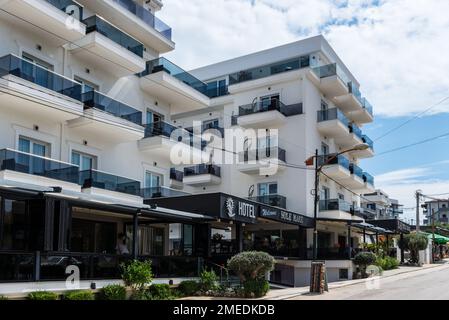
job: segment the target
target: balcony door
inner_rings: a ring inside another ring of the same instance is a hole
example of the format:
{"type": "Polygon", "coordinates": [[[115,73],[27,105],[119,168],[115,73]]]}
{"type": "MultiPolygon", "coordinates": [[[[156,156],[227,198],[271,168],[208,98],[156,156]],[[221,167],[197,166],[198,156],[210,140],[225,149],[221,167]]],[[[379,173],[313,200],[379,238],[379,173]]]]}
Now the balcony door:
{"type": "Polygon", "coordinates": [[[277,106],[280,99],[280,95],[278,94],[274,95],[273,95],[262,97],[260,99],[260,105],[262,110],[272,110],[276,109],[277,106]]]}
{"type": "Polygon", "coordinates": [[[50,153],[50,144],[29,138],[25,137],[19,137],[19,151],[26,153],[26,154],[19,154],[17,161],[20,166],[24,166],[23,169],[27,168],[29,170],[25,170],[25,172],[30,173],[37,174],[45,172],[45,167],[46,160],[42,158],[36,157],[30,157],[28,154],[30,154],[42,157],[49,157],[50,153]]]}
{"type": "Polygon", "coordinates": [[[260,183],[258,186],[258,195],[261,196],[266,196],[276,194],[278,193],[278,186],[276,182],[273,182],[269,183],[260,183]]]}
{"type": "Polygon", "coordinates": [[[164,116],[158,113],[157,113],[150,109],[147,109],[146,116],[146,124],[151,124],[156,123],[162,121],[164,121],[164,116]]]}
{"type": "Polygon", "coordinates": [[[76,76],[74,79],[74,80],[82,85],[82,93],[84,93],[94,91],[99,91],[99,86],[89,81],[88,81],[76,76]]]}
{"type": "Polygon", "coordinates": [[[47,88],[52,88],[52,73],[47,71],[53,71],[54,67],[50,64],[33,56],[23,52],[22,56],[23,60],[22,65],[22,71],[24,75],[37,84],[47,88]]]}
{"type": "Polygon", "coordinates": [[[79,166],[79,170],[82,171],[94,169],[97,169],[97,157],[95,156],[76,151],[72,151],[71,160],[72,164],[79,166]]]}

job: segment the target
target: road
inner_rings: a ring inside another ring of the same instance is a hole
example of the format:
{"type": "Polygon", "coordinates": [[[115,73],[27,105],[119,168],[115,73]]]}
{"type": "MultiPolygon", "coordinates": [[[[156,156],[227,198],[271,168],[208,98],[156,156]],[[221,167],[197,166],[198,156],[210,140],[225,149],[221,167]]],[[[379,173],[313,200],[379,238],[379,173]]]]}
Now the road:
{"type": "Polygon", "coordinates": [[[293,298],[290,300],[449,300],[449,264],[431,269],[413,272],[375,280],[370,280],[367,282],[333,289],[328,293],[312,296],[308,294],[293,298]]]}

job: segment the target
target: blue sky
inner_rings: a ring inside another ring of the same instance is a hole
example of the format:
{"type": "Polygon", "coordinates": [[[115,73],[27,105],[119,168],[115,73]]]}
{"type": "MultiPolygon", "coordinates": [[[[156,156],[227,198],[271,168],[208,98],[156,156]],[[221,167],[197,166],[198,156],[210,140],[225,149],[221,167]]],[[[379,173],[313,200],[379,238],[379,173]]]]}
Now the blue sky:
{"type": "MultiPolygon", "coordinates": [[[[445,0],[213,0],[192,0],[188,2],[176,0],[164,0],[164,7],[158,16],[173,28],[173,36],[176,43],[176,50],[166,56],[187,70],[287,43],[318,34],[324,35],[361,84],[361,91],[375,108],[376,121],[362,129],[374,139],[396,126],[413,117],[449,95],[449,43],[447,33],[449,26],[449,1],[445,0]]],[[[413,193],[418,188],[429,194],[449,192],[449,137],[363,161],[360,166],[375,175],[378,187],[383,188],[392,198],[397,198],[407,207],[414,207],[413,193]]],[[[449,101],[434,108],[423,116],[375,143],[375,149],[378,153],[449,132],[449,101]]],[[[411,209],[408,218],[413,217],[411,209]]]]}

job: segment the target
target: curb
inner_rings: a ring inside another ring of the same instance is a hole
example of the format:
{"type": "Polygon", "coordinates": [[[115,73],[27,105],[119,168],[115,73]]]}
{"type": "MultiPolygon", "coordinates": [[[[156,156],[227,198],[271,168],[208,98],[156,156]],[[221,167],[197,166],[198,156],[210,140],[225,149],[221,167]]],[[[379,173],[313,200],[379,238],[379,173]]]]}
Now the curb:
{"type": "MultiPolygon", "coordinates": [[[[396,274],[381,276],[380,279],[384,279],[405,274],[432,269],[439,267],[448,266],[449,264],[448,262],[441,264],[432,264],[425,268],[421,269],[409,270],[405,270],[402,272],[396,274]]],[[[264,298],[260,300],[282,300],[296,297],[301,296],[305,293],[309,293],[309,289],[307,286],[307,289],[303,289],[295,293],[268,298],[264,298]]],[[[355,280],[351,280],[346,283],[337,284],[333,287],[332,284],[329,284],[329,290],[334,289],[356,285],[362,283],[366,281],[366,279],[357,279],[355,280]]]]}

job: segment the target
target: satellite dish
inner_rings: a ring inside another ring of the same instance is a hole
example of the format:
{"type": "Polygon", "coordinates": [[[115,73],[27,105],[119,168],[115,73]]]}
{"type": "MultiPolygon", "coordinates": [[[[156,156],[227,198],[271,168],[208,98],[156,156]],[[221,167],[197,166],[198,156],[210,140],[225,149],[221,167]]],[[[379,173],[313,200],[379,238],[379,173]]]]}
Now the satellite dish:
{"type": "Polygon", "coordinates": [[[249,198],[253,197],[254,193],[255,186],[253,185],[251,185],[248,190],[248,196],[249,198]]]}

